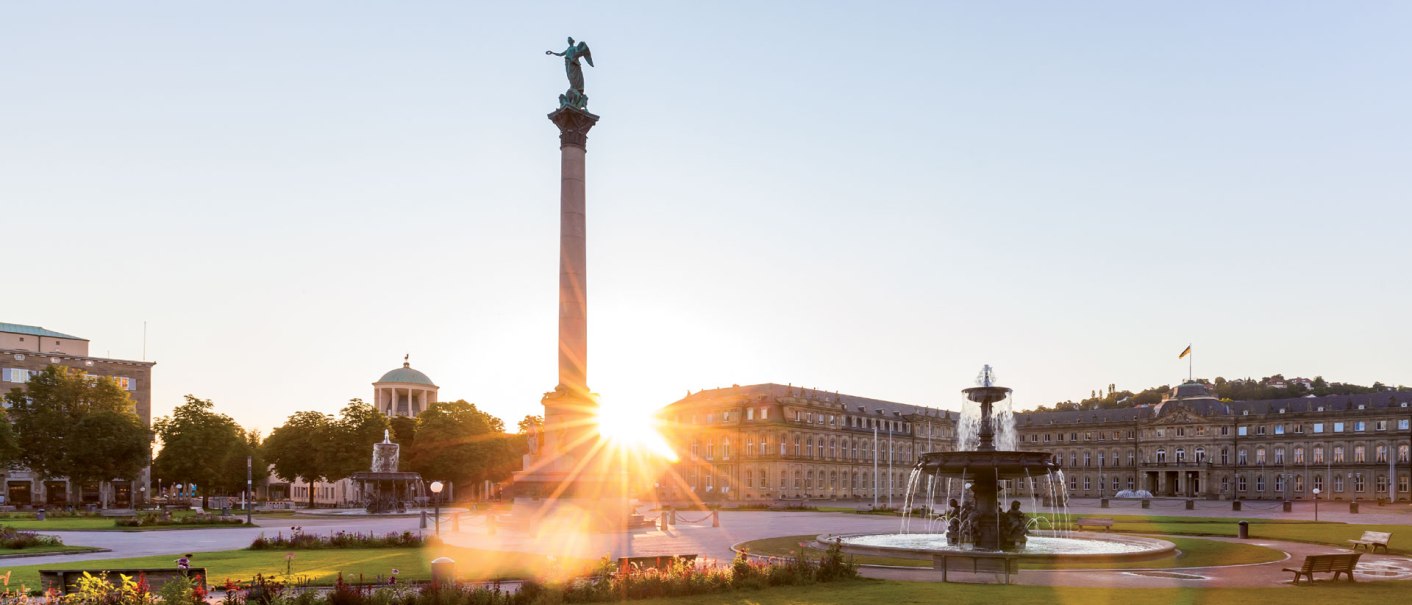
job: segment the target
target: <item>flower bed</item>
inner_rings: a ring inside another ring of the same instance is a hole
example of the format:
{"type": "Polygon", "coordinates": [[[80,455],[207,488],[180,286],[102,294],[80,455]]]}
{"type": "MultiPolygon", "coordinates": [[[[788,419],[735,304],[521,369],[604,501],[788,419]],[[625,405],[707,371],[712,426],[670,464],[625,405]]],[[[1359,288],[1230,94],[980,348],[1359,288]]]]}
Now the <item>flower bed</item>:
{"type": "Polygon", "coordinates": [[[0,527],[0,548],[11,549],[21,549],[40,546],[63,546],[63,541],[60,537],[38,534],[31,531],[23,531],[10,527],[0,527]]]}
{"type": "Polygon", "coordinates": [[[223,516],[201,513],[190,515],[170,515],[159,513],[142,513],[132,517],[118,518],[114,524],[119,527],[191,526],[210,526],[245,525],[245,520],[239,517],[223,516]]]}
{"type": "Polygon", "coordinates": [[[417,548],[433,542],[434,538],[407,531],[381,534],[338,531],[325,535],[306,533],[299,527],[291,527],[291,533],[287,536],[282,532],[272,538],[261,535],[252,542],[249,548],[253,550],[278,549],[329,549],[352,548],[417,548]]]}

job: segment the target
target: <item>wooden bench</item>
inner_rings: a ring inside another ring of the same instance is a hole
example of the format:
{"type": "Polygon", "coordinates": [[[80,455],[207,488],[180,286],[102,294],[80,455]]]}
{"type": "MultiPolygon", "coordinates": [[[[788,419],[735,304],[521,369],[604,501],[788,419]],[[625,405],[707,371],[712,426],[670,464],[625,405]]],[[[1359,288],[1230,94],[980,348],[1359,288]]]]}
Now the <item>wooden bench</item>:
{"type": "Polygon", "coordinates": [[[1359,540],[1347,540],[1353,544],[1352,548],[1357,551],[1360,546],[1366,551],[1373,552],[1380,546],[1386,553],[1391,534],[1390,532],[1383,532],[1365,531],[1359,540]]]}
{"type": "Polygon", "coordinates": [[[1306,576],[1312,584],[1314,573],[1334,573],[1333,579],[1337,580],[1340,573],[1346,574],[1349,582],[1354,582],[1353,571],[1362,553],[1345,554],[1310,555],[1306,557],[1300,569],[1285,568],[1282,570],[1294,573],[1294,583],[1298,584],[1301,576],[1306,576]]]}
{"type": "Polygon", "coordinates": [[[1102,527],[1106,532],[1112,529],[1114,522],[1112,518],[1079,518],[1072,524],[1081,530],[1085,527],[1102,527]]]}
{"type": "Polygon", "coordinates": [[[687,554],[683,555],[624,557],[618,558],[619,574],[627,573],[635,568],[639,570],[652,569],[665,571],[678,562],[689,564],[693,564],[697,556],[696,554],[687,554]]]}
{"type": "Polygon", "coordinates": [[[85,572],[96,577],[105,577],[110,583],[117,584],[121,581],[120,575],[128,576],[135,582],[141,576],[154,593],[170,580],[178,577],[199,578],[204,583],[208,580],[206,567],[194,567],[184,570],[174,568],[144,568],[97,570],[91,569],[80,569],[39,570],[42,590],[53,588],[61,595],[69,594],[74,591],[77,581],[82,578],[85,572]]]}

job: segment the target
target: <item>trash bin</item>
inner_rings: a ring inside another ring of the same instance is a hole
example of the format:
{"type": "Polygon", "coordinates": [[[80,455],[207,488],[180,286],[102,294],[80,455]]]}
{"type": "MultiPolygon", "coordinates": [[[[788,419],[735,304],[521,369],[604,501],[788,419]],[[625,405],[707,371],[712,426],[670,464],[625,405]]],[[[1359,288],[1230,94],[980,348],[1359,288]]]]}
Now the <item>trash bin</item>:
{"type": "Polygon", "coordinates": [[[1195,500],[1191,499],[1187,499],[1185,502],[1185,510],[1194,510],[1195,506],[1195,500]]]}
{"type": "Polygon", "coordinates": [[[1238,522],[1238,539],[1249,539],[1249,532],[1248,527],[1249,525],[1247,521],[1242,520],[1238,522]]]}
{"type": "Polygon", "coordinates": [[[1239,500],[1232,500],[1232,511],[1238,512],[1242,510],[1242,502],[1239,500]]]}
{"type": "Polygon", "coordinates": [[[1282,512],[1292,512],[1292,501],[1285,500],[1282,504],[1282,512]]]}
{"type": "Polygon", "coordinates": [[[1150,507],[1151,501],[1148,499],[1143,499],[1141,502],[1141,508],[1144,509],[1149,509],[1150,507]]]}
{"type": "Polygon", "coordinates": [[[46,519],[46,510],[43,508],[39,508],[36,513],[36,520],[42,521],[46,519]]]}
{"type": "Polygon", "coordinates": [[[1109,499],[1107,498],[1102,498],[1100,501],[1100,507],[1103,508],[1109,508],[1109,499]]]}
{"type": "Polygon", "coordinates": [[[228,505],[221,508],[221,516],[231,516],[231,507],[228,505]]]}
{"type": "Polygon", "coordinates": [[[1349,510],[1350,514],[1359,514],[1359,502],[1355,500],[1349,503],[1349,510]]]}
{"type": "Polygon", "coordinates": [[[433,583],[440,585],[453,585],[455,582],[455,561],[447,557],[439,557],[430,563],[432,578],[433,583]]]}

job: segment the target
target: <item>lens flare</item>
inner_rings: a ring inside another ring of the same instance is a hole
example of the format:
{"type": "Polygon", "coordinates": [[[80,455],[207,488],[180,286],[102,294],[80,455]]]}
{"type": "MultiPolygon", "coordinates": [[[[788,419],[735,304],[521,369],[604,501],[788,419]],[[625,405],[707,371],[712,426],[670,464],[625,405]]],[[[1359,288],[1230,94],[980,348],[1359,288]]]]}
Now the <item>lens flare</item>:
{"type": "Polygon", "coordinates": [[[631,409],[626,406],[616,405],[600,405],[596,418],[600,437],[609,448],[624,450],[632,455],[650,454],[672,462],[677,461],[677,455],[658,430],[657,421],[653,414],[631,409]]]}

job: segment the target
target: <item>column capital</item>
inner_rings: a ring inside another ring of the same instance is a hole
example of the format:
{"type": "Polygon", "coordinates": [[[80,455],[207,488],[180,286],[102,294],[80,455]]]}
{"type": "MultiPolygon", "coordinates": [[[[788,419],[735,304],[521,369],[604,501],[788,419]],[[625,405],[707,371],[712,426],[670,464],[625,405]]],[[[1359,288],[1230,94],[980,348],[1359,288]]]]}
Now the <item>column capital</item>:
{"type": "Polygon", "coordinates": [[[549,114],[548,118],[558,126],[561,132],[561,148],[565,146],[573,146],[586,149],[586,140],[588,131],[595,125],[600,116],[575,108],[561,108],[549,114]]]}

